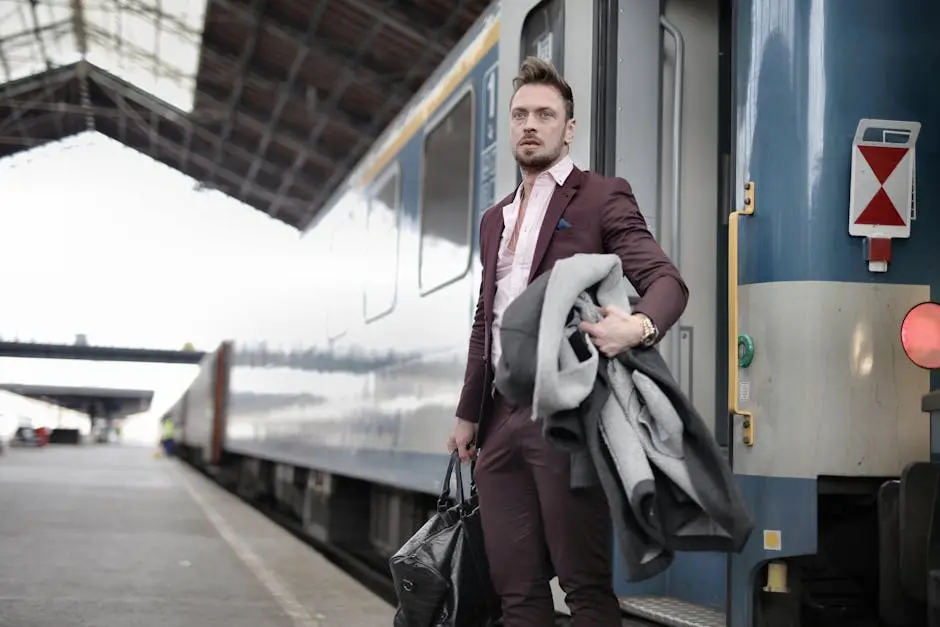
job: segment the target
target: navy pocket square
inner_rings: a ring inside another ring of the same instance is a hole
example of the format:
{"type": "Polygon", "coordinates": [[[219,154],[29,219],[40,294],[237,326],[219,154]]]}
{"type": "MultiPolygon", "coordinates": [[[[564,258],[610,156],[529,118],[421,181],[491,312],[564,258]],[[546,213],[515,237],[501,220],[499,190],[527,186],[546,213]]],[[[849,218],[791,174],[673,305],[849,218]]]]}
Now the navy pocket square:
{"type": "Polygon", "coordinates": [[[571,228],[572,225],[563,218],[561,218],[557,224],[556,229],[556,231],[559,231],[571,228]]]}

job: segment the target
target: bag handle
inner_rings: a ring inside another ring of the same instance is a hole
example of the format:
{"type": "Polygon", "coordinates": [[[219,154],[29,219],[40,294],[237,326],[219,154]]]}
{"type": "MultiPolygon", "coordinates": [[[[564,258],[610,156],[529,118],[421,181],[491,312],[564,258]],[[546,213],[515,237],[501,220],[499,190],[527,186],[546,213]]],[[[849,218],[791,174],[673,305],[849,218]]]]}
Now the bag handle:
{"type": "MultiPolygon", "coordinates": [[[[462,471],[458,453],[455,450],[451,455],[444,478],[441,493],[438,502],[438,511],[442,512],[447,509],[447,502],[450,497],[450,483],[456,468],[457,501],[462,505],[466,500],[462,478],[462,471]]],[[[476,494],[476,487],[473,478],[473,472],[475,468],[475,460],[471,460],[471,495],[476,494]]]]}
{"type": "Polygon", "coordinates": [[[475,481],[475,477],[476,457],[472,457],[470,464],[470,494],[471,498],[477,494],[477,487],[475,481]]]}

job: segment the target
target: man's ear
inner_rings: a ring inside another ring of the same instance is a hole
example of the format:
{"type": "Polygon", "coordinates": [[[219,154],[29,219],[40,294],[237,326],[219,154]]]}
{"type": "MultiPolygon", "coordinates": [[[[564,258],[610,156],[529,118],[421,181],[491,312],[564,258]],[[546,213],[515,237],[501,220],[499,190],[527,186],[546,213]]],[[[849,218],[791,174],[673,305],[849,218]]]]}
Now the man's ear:
{"type": "Polygon", "coordinates": [[[570,145],[573,141],[576,124],[576,120],[573,118],[567,122],[566,127],[564,141],[566,145],[570,145]]]}

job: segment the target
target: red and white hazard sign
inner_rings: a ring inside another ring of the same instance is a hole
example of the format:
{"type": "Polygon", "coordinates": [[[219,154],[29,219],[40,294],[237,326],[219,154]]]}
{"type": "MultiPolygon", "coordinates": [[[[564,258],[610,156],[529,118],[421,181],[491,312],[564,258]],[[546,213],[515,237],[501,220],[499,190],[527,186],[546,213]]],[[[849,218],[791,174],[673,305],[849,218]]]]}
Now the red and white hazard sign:
{"type": "Polygon", "coordinates": [[[850,204],[850,216],[849,233],[853,236],[897,238],[909,238],[914,184],[914,148],[921,124],[916,122],[863,119],[859,123],[853,144],[850,204]]]}
{"type": "Polygon", "coordinates": [[[910,237],[914,200],[915,162],[915,146],[921,125],[919,122],[863,119],[859,122],[853,143],[849,215],[849,235],[866,238],[866,257],[871,271],[885,272],[891,257],[890,239],[910,237]]]}

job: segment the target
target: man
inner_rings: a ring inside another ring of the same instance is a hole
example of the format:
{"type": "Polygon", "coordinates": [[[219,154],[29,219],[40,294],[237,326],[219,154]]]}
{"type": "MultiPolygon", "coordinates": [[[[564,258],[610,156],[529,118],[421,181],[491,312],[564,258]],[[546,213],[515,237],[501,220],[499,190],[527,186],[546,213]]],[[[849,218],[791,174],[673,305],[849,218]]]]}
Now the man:
{"type": "Polygon", "coordinates": [[[164,417],[161,423],[161,443],[165,457],[170,457],[174,455],[175,451],[175,425],[172,418],[164,417]]]}
{"type": "Polygon", "coordinates": [[[531,420],[531,408],[513,406],[492,388],[493,372],[501,351],[499,331],[502,313],[533,279],[551,268],[557,260],[579,253],[612,253],[621,256],[624,272],[642,297],[631,316],[620,310],[606,310],[600,323],[582,325],[600,351],[610,357],[635,346],[652,346],[681,315],[689,293],[678,272],[648,231],[627,182],[578,170],[568,155],[575,129],[573,91],[550,63],[530,57],[522,64],[510,104],[510,145],[524,178],[519,188],[484,214],[479,232],[483,275],[470,341],[465,379],[457,410],[457,422],[447,446],[466,462],[481,449],[475,473],[485,542],[493,583],[502,600],[505,627],[543,627],[554,623],[549,580],[557,574],[576,627],[619,627],[620,613],[611,585],[612,530],[609,510],[602,488],[570,489],[569,455],[551,447],[542,436],[540,424],[531,420]]]}

